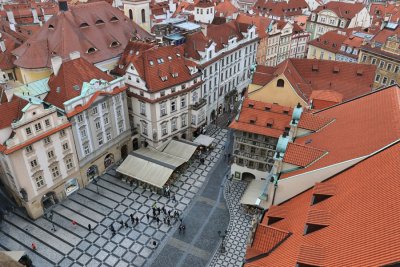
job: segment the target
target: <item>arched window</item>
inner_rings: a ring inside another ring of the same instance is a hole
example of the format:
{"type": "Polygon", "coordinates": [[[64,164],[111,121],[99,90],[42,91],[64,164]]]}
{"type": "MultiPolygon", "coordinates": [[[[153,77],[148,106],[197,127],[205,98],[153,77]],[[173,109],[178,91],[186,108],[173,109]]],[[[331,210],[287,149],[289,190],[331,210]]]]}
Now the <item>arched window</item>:
{"type": "Polygon", "coordinates": [[[145,13],[145,9],[142,9],[141,12],[142,23],[145,23],[146,22],[145,13]]]}
{"type": "Polygon", "coordinates": [[[132,21],[133,19],[133,12],[130,8],[129,10],[129,17],[132,21]]]}
{"type": "Polygon", "coordinates": [[[277,82],[277,87],[284,87],[284,80],[282,79],[278,79],[277,82]]]}

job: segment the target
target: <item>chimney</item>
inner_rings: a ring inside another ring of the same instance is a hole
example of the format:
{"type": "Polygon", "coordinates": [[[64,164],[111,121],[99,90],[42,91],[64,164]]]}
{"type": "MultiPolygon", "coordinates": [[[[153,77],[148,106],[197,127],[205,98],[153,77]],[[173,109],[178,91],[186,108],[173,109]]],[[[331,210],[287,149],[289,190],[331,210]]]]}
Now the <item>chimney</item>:
{"type": "Polygon", "coordinates": [[[56,57],[51,58],[51,62],[53,71],[55,76],[57,76],[59,71],[62,64],[62,58],[60,56],[56,56],[56,57]]]}
{"type": "Polygon", "coordinates": [[[75,52],[71,52],[69,55],[70,59],[72,60],[80,58],[80,52],[78,51],[73,51],[75,52]]]}
{"type": "Polygon", "coordinates": [[[0,46],[1,52],[5,52],[6,50],[6,48],[4,40],[0,40],[0,46]]]}
{"type": "Polygon", "coordinates": [[[59,0],[59,11],[65,12],[68,11],[68,4],[66,0],[59,0]]]}
{"type": "Polygon", "coordinates": [[[35,8],[32,8],[31,10],[34,22],[33,20],[33,23],[38,23],[40,22],[38,16],[37,12],[35,8]]]}
{"type": "Polygon", "coordinates": [[[203,32],[204,36],[207,36],[207,26],[208,25],[205,24],[201,25],[201,31],[203,32]]]}

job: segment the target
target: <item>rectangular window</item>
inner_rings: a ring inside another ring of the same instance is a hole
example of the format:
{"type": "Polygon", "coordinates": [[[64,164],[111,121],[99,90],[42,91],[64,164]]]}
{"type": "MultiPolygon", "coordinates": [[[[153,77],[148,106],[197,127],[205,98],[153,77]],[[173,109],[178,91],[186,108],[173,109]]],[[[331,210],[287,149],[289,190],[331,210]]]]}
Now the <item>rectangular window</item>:
{"type": "Polygon", "coordinates": [[[164,103],[160,103],[160,108],[161,116],[163,116],[167,115],[166,106],[166,102],[162,102],[164,103]]]}
{"type": "Polygon", "coordinates": [[[105,102],[104,101],[101,105],[101,106],[104,111],[107,107],[107,103],[105,102]]]}
{"type": "Polygon", "coordinates": [[[109,122],[109,119],[107,115],[104,117],[104,123],[106,126],[109,122]]]}
{"type": "Polygon", "coordinates": [[[72,158],[69,158],[65,160],[65,162],[67,170],[69,170],[73,168],[73,163],[72,158]]]}
{"type": "Polygon", "coordinates": [[[88,155],[90,153],[90,149],[88,145],[84,146],[84,151],[85,155],[88,155]]]}
{"type": "Polygon", "coordinates": [[[60,137],[62,137],[66,136],[66,133],[64,129],[63,128],[60,132],[60,137]]]}
{"type": "Polygon", "coordinates": [[[35,178],[36,185],[38,189],[44,186],[44,180],[42,176],[40,175],[36,177],[35,178]]]}
{"type": "Polygon", "coordinates": [[[387,84],[387,79],[388,81],[387,77],[383,77],[382,84],[385,85],[387,84]]]}
{"type": "Polygon", "coordinates": [[[173,131],[177,130],[177,125],[176,121],[177,123],[176,119],[173,119],[171,122],[171,130],[173,131]]]}
{"type": "Polygon", "coordinates": [[[196,117],[197,116],[193,115],[191,117],[191,123],[192,125],[196,125],[196,117]]]}
{"type": "Polygon", "coordinates": [[[140,114],[142,115],[146,115],[146,106],[144,102],[140,102],[140,114]]]}
{"type": "Polygon", "coordinates": [[[375,82],[379,82],[380,80],[380,76],[378,73],[375,78],[375,82]]]}
{"type": "Polygon", "coordinates": [[[30,163],[32,168],[34,168],[38,166],[37,161],[36,159],[32,160],[30,163]]]}
{"type": "Polygon", "coordinates": [[[187,125],[186,119],[186,115],[182,115],[181,118],[181,126],[184,127],[187,125]]]}
{"type": "Polygon", "coordinates": [[[45,125],[46,127],[50,127],[51,125],[50,124],[50,120],[48,119],[45,120],[45,125]]]}
{"type": "Polygon", "coordinates": [[[42,130],[42,128],[41,123],[38,123],[34,125],[36,132],[38,132],[42,130]]]}
{"type": "Polygon", "coordinates": [[[121,116],[121,109],[119,106],[116,111],[117,113],[117,117],[120,118],[121,116]]]}
{"type": "Polygon", "coordinates": [[[92,114],[94,115],[98,114],[98,108],[96,107],[95,106],[92,110],[92,114]]]}
{"type": "Polygon", "coordinates": [[[142,124],[142,134],[147,136],[148,134],[147,124],[142,124]]]}
{"type": "Polygon", "coordinates": [[[44,144],[46,145],[50,143],[51,141],[50,137],[46,137],[45,139],[44,137],[44,144]]]}
{"type": "Polygon", "coordinates": [[[372,64],[376,65],[375,64],[377,63],[377,59],[376,58],[372,58],[371,63],[372,64]]]}
{"type": "Polygon", "coordinates": [[[106,135],[107,142],[108,141],[112,140],[111,139],[111,132],[107,132],[106,135]]]}
{"type": "Polygon", "coordinates": [[[81,114],[80,113],[77,117],[78,124],[79,122],[80,124],[83,120],[83,115],[81,114]]]}
{"type": "Polygon", "coordinates": [[[50,159],[54,158],[54,151],[50,150],[48,153],[48,158],[50,159]]]}
{"type": "Polygon", "coordinates": [[[100,121],[97,121],[95,124],[96,130],[99,130],[101,127],[100,121]]]}
{"type": "Polygon", "coordinates": [[[31,135],[32,133],[31,128],[29,127],[25,129],[27,135],[31,135]]]}
{"type": "Polygon", "coordinates": [[[32,146],[30,145],[25,148],[25,149],[27,153],[31,153],[33,150],[32,146]]]}
{"type": "Polygon", "coordinates": [[[175,112],[176,110],[176,100],[172,100],[174,101],[171,101],[171,112],[175,112]]]}
{"type": "Polygon", "coordinates": [[[387,71],[391,71],[392,65],[393,64],[388,63],[387,68],[386,67],[387,71]]]}
{"type": "Polygon", "coordinates": [[[61,146],[63,146],[63,150],[65,151],[69,149],[69,147],[68,143],[65,143],[61,146]]]}
{"type": "Polygon", "coordinates": [[[86,138],[87,136],[86,128],[85,127],[80,129],[80,133],[82,138],[86,138]]]}
{"type": "Polygon", "coordinates": [[[385,62],[384,61],[380,61],[379,68],[384,68],[385,64],[385,62]]]}
{"type": "Polygon", "coordinates": [[[103,145],[103,137],[104,136],[100,135],[98,137],[98,144],[99,146],[103,145]]]}
{"type": "Polygon", "coordinates": [[[168,134],[167,125],[167,123],[163,123],[161,126],[162,134],[163,136],[168,134]]]}
{"type": "Polygon", "coordinates": [[[186,97],[184,96],[182,97],[181,98],[181,108],[187,107],[186,106],[186,97]]]}
{"type": "Polygon", "coordinates": [[[398,73],[400,69],[399,65],[398,67],[397,65],[394,69],[394,73],[398,73]]]}
{"type": "Polygon", "coordinates": [[[53,178],[56,178],[60,176],[59,169],[58,171],[58,166],[55,166],[51,168],[51,173],[52,171],[53,178]]]}

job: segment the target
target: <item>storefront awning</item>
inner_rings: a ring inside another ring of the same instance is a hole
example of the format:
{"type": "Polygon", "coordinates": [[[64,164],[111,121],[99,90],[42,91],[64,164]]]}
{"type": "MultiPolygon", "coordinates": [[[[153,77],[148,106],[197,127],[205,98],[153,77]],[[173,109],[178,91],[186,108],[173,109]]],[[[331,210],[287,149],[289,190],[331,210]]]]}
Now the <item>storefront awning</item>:
{"type": "Polygon", "coordinates": [[[265,205],[263,204],[266,202],[258,198],[262,195],[264,186],[267,181],[263,180],[252,180],[248,186],[247,187],[240,201],[241,204],[246,205],[255,206],[263,208],[267,208],[263,206],[265,205]]]}
{"type": "Polygon", "coordinates": [[[185,160],[185,162],[189,160],[197,149],[197,145],[193,143],[186,141],[182,141],[172,140],[160,151],[180,158],[181,158],[185,160]]]}
{"type": "Polygon", "coordinates": [[[199,135],[193,142],[199,145],[206,146],[204,147],[209,147],[212,143],[214,140],[215,139],[206,135],[199,135]]]}
{"type": "Polygon", "coordinates": [[[172,173],[175,170],[143,159],[133,155],[129,155],[117,169],[116,171],[120,173],[138,180],[159,188],[162,188],[168,180],[172,173]]]}
{"type": "Polygon", "coordinates": [[[180,166],[186,162],[186,160],[184,159],[167,153],[161,152],[155,149],[151,148],[140,148],[132,153],[133,155],[152,162],[169,168],[174,169],[180,166]]]}

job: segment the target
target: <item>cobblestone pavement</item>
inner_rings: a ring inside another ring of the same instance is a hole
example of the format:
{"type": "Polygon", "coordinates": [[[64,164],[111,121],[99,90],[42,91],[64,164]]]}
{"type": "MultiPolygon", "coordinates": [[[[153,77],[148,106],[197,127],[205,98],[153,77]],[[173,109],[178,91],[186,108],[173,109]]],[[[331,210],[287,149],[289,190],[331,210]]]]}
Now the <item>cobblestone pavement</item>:
{"type": "Polygon", "coordinates": [[[229,209],[230,218],[227,235],[224,242],[225,252],[222,254],[221,247],[221,243],[219,248],[215,253],[210,262],[209,267],[222,267],[227,266],[231,267],[238,266],[238,267],[242,266],[246,250],[246,246],[247,236],[250,230],[251,226],[252,217],[244,212],[241,208],[240,200],[248,184],[246,181],[231,180],[226,182],[224,193],[229,209]]]}
{"type": "MultiPolygon", "coordinates": [[[[1,226],[0,233],[0,250],[21,250],[25,251],[37,267],[61,266],[144,266],[149,259],[162,247],[176,230],[179,224],[172,221],[172,226],[147,220],[146,214],[155,202],[169,210],[176,210],[184,214],[188,206],[202,187],[208,173],[218,160],[224,147],[227,137],[227,129],[212,128],[208,133],[216,139],[217,146],[206,158],[203,166],[196,159],[177,180],[172,188],[176,198],[176,202],[164,197],[138,187],[133,188],[116,177],[115,167],[102,176],[98,183],[98,187],[93,183],[82,189],[55,206],[53,220],[56,231],[52,231],[52,224],[50,220],[44,217],[32,221],[22,211],[18,210],[7,216],[1,226]],[[132,213],[141,220],[138,225],[132,226],[128,216],[132,213]],[[113,237],[109,227],[112,223],[118,233],[113,237]],[[128,228],[122,227],[118,221],[128,221],[128,228]],[[31,250],[32,241],[38,246],[36,251],[31,250]],[[92,231],[88,232],[88,224],[92,225],[92,231]],[[157,241],[157,247],[153,247],[153,241],[157,241]],[[72,225],[72,220],[76,221],[78,225],[72,225]]],[[[204,256],[202,251],[197,251],[199,255],[204,256]]],[[[176,246],[183,245],[176,241],[176,246]]]]}

